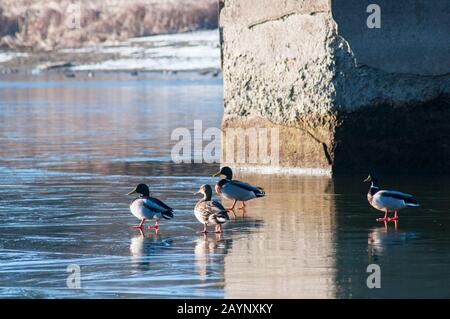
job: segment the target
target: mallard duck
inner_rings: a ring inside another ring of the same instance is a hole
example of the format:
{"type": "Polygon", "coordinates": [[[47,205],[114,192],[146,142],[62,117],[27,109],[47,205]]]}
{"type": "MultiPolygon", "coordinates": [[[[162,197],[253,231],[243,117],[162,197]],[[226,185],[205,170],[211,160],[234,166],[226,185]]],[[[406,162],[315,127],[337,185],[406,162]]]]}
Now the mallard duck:
{"type": "Polygon", "coordinates": [[[378,180],[374,174],[369,174],[367,178],[363,182],[371,182],[371,185],[367,194],[367,198],[369,203],[375,208],[386,213],[383,218],[378,218],[377,221],[390,221],[398,219],[398,211],[406,207],[416,207],[420,206],[416,200],[412,195],[407,194],[397,191],[380,190],[378,184],[378,180]],[[388,214],[389,212],[395,212],[394,217],[389,219],[388,214]]]}
{"type": "Polygon", "coordinates": [[[199,222],[204,225],[203,233],[207,233],[207,225],[215,225],[215,233],[221,233],[222,228],[222,224],[226,223],[229,219],[228,213],[224,207],[219,202],[211,200],[212,194],[212,189],[210,185],[205,184],[201,186],[199,190],[196,194],[202,194],[203,198],[198,201],[194,209],[195,215],[199,222]]]}
{"type": "Polygon", "coordinates": [[[159,228],[158,221],[162,219],[170,219],[174,217],[173,213],[173,209],[158,199],[149,196],[149,189],[147,185],[143,184],[138,184],[135,189],[126,195],[141,194],[131,202],[130,206],[130,210],[135,217],[141,221],[139,225],[133,227],[133,228],[142,230],[146,220],[151,219],[155,219],[155,225],[147,227],[150,229],[155,229],[157,232],[159,228]]]}
{"type": "Polygon", "coordinates": [[[233,206],[227,210],[233,211],[237,201],[242,201],[242,205],[239,209],[243,209],[246,207],[245,202],[255,198],[264,197],[265,195],[263,188],[255,186],[236,180],[232,180],[233,173],[230,167],[222,167],[220,171],[212,176],[219,176],[224,175],[226,179],[222,179],[215,185],[215,190],[218,195],[223,194],[225,198],[229,199],[234,201],[233,206]]]}

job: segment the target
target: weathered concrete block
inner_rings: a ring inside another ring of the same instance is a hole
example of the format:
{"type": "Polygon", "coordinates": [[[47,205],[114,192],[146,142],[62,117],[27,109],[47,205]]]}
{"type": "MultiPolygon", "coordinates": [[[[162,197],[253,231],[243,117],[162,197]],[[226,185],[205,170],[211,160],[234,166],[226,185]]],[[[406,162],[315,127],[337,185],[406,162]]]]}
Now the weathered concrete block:
{"type": "Polygon", "coordinates": [[[223,128],[238,127],[279,127],[279,142],[280,160],[278,164],[238,164],[242,168],[304,172],[308,169],[315,173],[363,172],[372,169],[382,172],[450,172],[447,162],[450,157],[450,39],[450,1],[388,0],[288,0],[282,1],[260,0],[220,0],[220,19],[225,107],[223,128]],[[380,10],[380,28],[369,28],[367,22],[373,13],[367,6],[376,3],[380,10]]]}

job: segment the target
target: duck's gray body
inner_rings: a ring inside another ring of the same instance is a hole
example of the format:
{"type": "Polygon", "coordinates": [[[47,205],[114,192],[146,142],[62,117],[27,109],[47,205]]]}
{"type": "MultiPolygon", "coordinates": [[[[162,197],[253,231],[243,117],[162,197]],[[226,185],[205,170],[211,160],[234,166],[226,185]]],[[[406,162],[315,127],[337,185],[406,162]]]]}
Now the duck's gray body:
{"type": "Polygon", "coordinates": [[[372,184],[366,197],[371,205],[378,210],[386,212],[398,211],[404,208],[409,207],[415,207],[419,206],[419,205],[412,195],[403,193],[398,191],[381,190],[376,186],[372,184]]]}
{"type": "Polygon", "coordinates": [[[155,198],[147,196],[141,196],[136,198],[131,202],[130,206],[130,210],[135,217],[141,220],[145,219],[148,220],[152,219],[154,220],[169,219],[173,218],[173,209],[161,201],[155,198]]]}
{"type": "Polygon", "coordinates": [[[205,225],[218,225],[226,223],[230,219],[226,210],[219,202],[215,201],[202,199],[196,205],[194,209],[195,216],[199,222],[205,225]]]}
{"type": "Polygon", "coordinates": [[[243,201],[247,201],[256,198],[266,196],[262,188],[251,185],[240,181],[224,179],[218,182],[216,189],[216,192],[220,193],[227,199],[232,200],[243,201]]]}

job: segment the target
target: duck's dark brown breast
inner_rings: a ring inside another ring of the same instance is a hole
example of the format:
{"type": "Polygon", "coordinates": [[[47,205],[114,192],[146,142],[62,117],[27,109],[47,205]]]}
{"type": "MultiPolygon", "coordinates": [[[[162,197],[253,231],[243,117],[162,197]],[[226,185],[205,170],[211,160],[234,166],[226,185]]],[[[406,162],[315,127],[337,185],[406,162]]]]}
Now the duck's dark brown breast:
{"type": "Polygon", "coordinates": [[[370,204],[371,202],[373,197],[370,191],[367,193],[367,199],[370,204]]]}
{"type": "Polygon", "coordinates": [[[371,187],[368,192],[367,194],[367,198],[370,204],[371,203],[372,203],[373,196],[379,191],[379,189],[374,187],[371,187]]]}

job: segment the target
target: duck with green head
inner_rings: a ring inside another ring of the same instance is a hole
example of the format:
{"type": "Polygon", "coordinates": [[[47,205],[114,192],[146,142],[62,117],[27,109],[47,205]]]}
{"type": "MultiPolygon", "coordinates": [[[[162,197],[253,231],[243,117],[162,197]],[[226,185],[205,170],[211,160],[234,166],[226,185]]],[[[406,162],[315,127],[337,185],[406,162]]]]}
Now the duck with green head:
{"type": "Polygon", "coordinates": [[[221,168],[221,170],[212,176],[219,176],[224,175],[226,179],[222,179],[215,185],[215,190],[217,194],[222,195],[227,199],[234,201],[232,207],[227,210],[233,211],[237,202],[237,201],[241,201],[243,205],[239,208],[243,210],[246,206],[245,202],[252,199],[257,198],[263,197],[266,195],[262,187],[255,186],[236,180],[232,180],[233,173],[230,167],[225,166],[221,168]]]}
{"type": "Polygon", "coordinates": [[[135,217],[141,221],[139,225],[132,227],[136,229],[142,230],[146,220],[155,220],[155,225],[147,227],[150,229],[155,229],[156,233],[159,228],[158,221],[162,219],[170,219],[174,217],[173,213],[173,209],[158,199],[149,196],[149,189],[147,185],[143,184],[138,184],[135,189],[126,195],[139,194],[130,204],[130,210],[135,217]]]}
{"type": "Polygon", "coordinates": [[[409,207],[416,207],[420,206],[415,198],[411,195],[396,191],[380,190],[378,182],[378,179],[374,173],[370,173],[364,182],[370,182],[371,185],[367,194],[367,198],[370,205],[376,209],[384,212],[385,214],[383,218],[378,218],[377,221],[393,221],[398,220],[398,211],[404,208],[409,207]],[[389,212],[394,212],[394,217],[391,218],[387,216],[389,212]]]}

